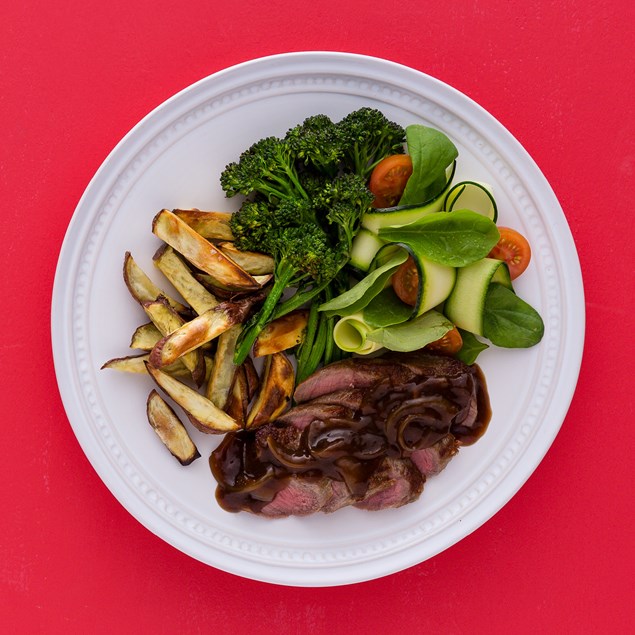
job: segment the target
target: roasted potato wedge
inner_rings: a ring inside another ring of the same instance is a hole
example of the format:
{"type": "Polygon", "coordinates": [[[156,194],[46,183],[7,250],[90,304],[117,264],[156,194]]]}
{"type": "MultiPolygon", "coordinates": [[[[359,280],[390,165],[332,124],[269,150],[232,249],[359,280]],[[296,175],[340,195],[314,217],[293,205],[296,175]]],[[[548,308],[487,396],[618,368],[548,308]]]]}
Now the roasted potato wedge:
{"type": "MultiPolygon", "coordinates": [[[[111,369],[123,372],[138,374],[147,374],[145,362],[149,361],[149,353],[140,355],[117,358],[113,358],[102,365],[101,369],[111,369]]],[[[173,365],[164,367],[162,370],[175,377],[188,377],[192,375],[179,358],[173,365]]]]}
{"type": "Polygon", "coordinates": [[[249,387],[244,364],[235,369],[233,381],[224,410],[244,428],[249,408],[250,400],[249,387]]]}
{"type": "Polygon", "coordinates": [[[155,254],[153,258],[155,265],[170,282],[183,298],[194,310],[199,315],[219,304],[219,300],[195,278],[189,268],[173,248],[168,245],[163,245],[155,254]]]}
{"type": "Polygon", "coordinates": [[[163,336],[154,323],[150,322],[137,327],[131,338],[130,348],[148,351],[152,350],[154,346],[163,336]]]}
{"type": "Polygon", "coordinates": [[[240,427],[236,421],[225,412],[217,407],[205,397],[179,380],[156,368],[146,361],[146,367],[149,373],[160,388],[175,402],[183,409],[191,423],[199,430],[204,433],[213,434],[222,433],[236,430],[240,427]]]}
{"type": "Polygon", "coordinates": [[[184,466],[188,465],[201,456],[186,429],[174,411],[160,395],[156,390],[152,390],[147,400],[147,417],[150,424],[160,439],[173,456],[184,466]]]}
{"type": "Polygon", "coordinates": [[[124,259],[123,274],[124,280],[127,287],[134,299],[141,304],[145,302],[156,300],[159,296],[163,296],[169,303],[172,308],[179,313],[187,313],[188,309],[182,304],[166,295],[162,290],[158,288],[136,262],[130,252],[126,252],[124,259]]]}
{"type": "MultiPolygon", "coordinates": [[[[153,352],[166,337],[188,324],[192,322],[185,322],[182,317],[177,314],[168,303],[164,297],[160,296],[157,300],[150,302],[144,302],[142,305],[148,316],[164,337],[153,347],[153,352]]],[[[205,376],[205,366],[201,351],[193,351],[188,354],[182,354],[182,361],[191,373],[194,381],[200,386],[205,376]]],[[[162,366],[172,364],[180,355],[178,355],[162,366]]]]}
{"type": "Polygon", "coordinates": [[[284,351],[294,347],[301,342],[306,328],[308,317],[308,311],[301,310],[299,311],[294,311],[271,322],[265,327],[256,340],[253,349],[253,353],[255,357],[261,357],[284,351]]]}
{"type": "Polygon", "coordinates": [[[232,241],[234,238],[229,223],[231,216],[231,212],[203,211],[195,209],[175,209],[171,211],[199,234],[209,240],[232,241]]]}
{"type": "Polygon", "coordinates": [[[218,287],[238,291],[255,291],[261,287],[254,278],[216,247],[177,216],[168,210],[162,210],[155,216],[152,226],[153,233],[180,253],[192,264],[212,277],[218,287]]]}
{"type": "Polygon", "coordinates": [[[246,271],[252,275],[273,274],[275,266],[274,259],[270,256],[262,253],[250,251],[242,251],[236,248],[233,242],[222,242],[217,245],[220,250],[246,271]]]}
{"type": "Polygon", "coordinates": [[[242,329],[241,325],[236,325],[231,327],[219,336],[217,346],[216,353],[214,357],[212,372],[206,388],[206,397],[221,409],[225,408],[234,379],[236,368],[233,359],[237,341],[242,329]]]}
{"type": "Polygon", "coordinates": [[[294,388],[295,379],[293,366],[285,354],[280,352],[266,358],[259,392],[252,406],[246,421],[246,428],[255,428],[270,422],[287,409],[291,401],[294,388]]]}
{"type": "Polygon", "coordinates": [[[260,378],[251,357],[248,357],[242,365],[245,371],[245,375],[247,382],[248,394],[250,402],[255,397],[260,387],[260,378]]]}
{"type": "Polygon", "coordinates": [[[202,345],[212,340],[233,326],[241,323],[245,320],[254,301],[252,298],[231,302],[224,302],[184,324],[159,341],[154,347],[150,355],[150,362],[157,368],[170,364],[180,357],[195,351],[202,345]]]}

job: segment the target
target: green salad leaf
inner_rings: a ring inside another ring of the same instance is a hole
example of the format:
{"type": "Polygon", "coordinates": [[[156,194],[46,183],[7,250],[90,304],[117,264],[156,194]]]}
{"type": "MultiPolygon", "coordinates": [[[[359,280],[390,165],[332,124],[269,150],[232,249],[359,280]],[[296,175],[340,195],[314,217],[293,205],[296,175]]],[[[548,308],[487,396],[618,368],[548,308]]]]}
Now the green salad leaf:
{"type": "Polygon", "coordinates": [[[408,254],[405,249],[399,249],[387,262],[370,273],[350,289],[329,301],[320,305],[319,310],[323,312],[328,316],[338,315],[342,316],[354,314],[365,308],[375,296],[383,290],[389,278],[400,265],[407,260],[408,254]]]}
{"type": "Polygon", "coordinates": [[[460,360],[469,365],[474,363],[481,352],[490,347],[487,344],[481,341],[471,332],[458,328],[460,334],[464,343],[461,348],[454,356],[460,360]]]}
{"type": "Polygon", "coordinates": [[[458,156],[458,150],[449,138],[441,131],[418,124],[406,126],[406,136],[408,151],[413,163],[413,172],[408,180],[399,205],[419,204],[430,200],[442,191],[447,183],[446,170],[458,156]]]}
{"type": "Polygon", "coordinates": [[[478,213],[468,210],[459,210],[450,213],[440,212],[427,215],[406,226],[381,228],[378,233],[381,238],[393,242],[403,242],[432,261],[448,266],[462,267],[486,257],[501,237],[494,222],[478,213]]]}
{"type": "Polygon", "coordinates": [[[407,352],[417,350],[441,338],[454,327],[453,323],[440,313],[435,310],[431,310],[418,317],[404,323],[373,330],[367,334],[366,339],[375,342],[392,351],[407,352]]]}
{"type": "Polygon", "coordinates": [[[413,307],[406,304],[396,295],[392,286],[388,286],[381,291],[365,308],[363,312],[364,321],[370,326],[377,328],[381,328],[405,322],[413,316],[413,307]]]}
{"type": "Polygon", "coordinates": [[[527,348],[535,345],[542,339],[544,332],[544,324],[542,319],[535,309],[521,299],[511,290],[498,283],[492,283],[489,287],[485,301],[483,320],[483,330],[484,336],[497,346],[508,348],[527,348]]]}

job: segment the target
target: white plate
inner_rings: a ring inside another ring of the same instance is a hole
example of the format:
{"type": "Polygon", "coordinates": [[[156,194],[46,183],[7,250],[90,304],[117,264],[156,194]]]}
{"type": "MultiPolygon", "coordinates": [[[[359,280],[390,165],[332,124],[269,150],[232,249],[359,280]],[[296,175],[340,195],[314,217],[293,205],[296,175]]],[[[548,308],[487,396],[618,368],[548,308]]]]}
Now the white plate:
{"type": "Polygon", "coordinates": [[[583,291],[577,254],[563,213],[546,179],[519,143],[490,115],[464,95],[427,75],[388,61],[353,54],[308,52],[258,59],[215,74],[178,93],[141,121],[115,148],[90,183],[70,223],[57,268],[52,305],[52,333],[56,373],[67,414],[83,450],[106,485],[133,516],[172,546],[210,565],[249,578],[287,585],[324,586],[359,582],[392,573],[430,558],[476,529],[504,505],[536,468],[559,430],[573,394],[580,366],[584,331],[583,291]],[[428,481],[420,500],[403,508],[375,513],[346,508],[334,514],[272,521],[246,514],[228,514],[217,506],[207,457],[220,438],[192,432],[203,457],[187,468],[179,466],[157,439],[145,419],[145,401],[152,384],[149,378],[98,370],[105,360],[127,354],[130,335],[145,317],[127,293],[121,274],[124,251],[130,250],[142,267],[157,279],[150,259],[159,243],[151,233],[151,219],[160,208],[232,209],[235,203],[225,199],[217,180],[222,169],[253,141],[270,134],[281,134],[310,114],[325,113],[336,119],[363,105],[375,107],[403,125],[420,122],[441,129],[453,139],[460,152],[458,176],[492,183],[497,198],[500,224],[514,226],[529,238],[534,256],[530,269],[516,283],[518,294],[540,310],[547,328],[541,345],[524,351],[488,350],[479,360],[488,380],[494,416],[487,434],[475,446],[464,449],[441,475],[428,481]]]}

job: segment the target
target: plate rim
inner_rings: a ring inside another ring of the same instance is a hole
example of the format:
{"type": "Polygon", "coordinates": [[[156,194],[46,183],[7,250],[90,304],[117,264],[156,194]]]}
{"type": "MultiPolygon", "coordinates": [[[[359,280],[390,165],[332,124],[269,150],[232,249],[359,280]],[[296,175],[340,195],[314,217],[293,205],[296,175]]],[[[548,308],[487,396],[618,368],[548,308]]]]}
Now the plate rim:
{"type": "MultiPolygon", "coordinates": [[[[226,562],[210,561],[191,551],[190,537],[172,536],[170,540],[157,530],[157,521],[160,525],[164,520],[146,505],[141,511],[135,505],[138,496],[129,494],[128,483],[104,469],[104,463],[91,445],[90,431],[75,425],[71,412],[77,407],[72,398],[72,386],[61,367],[65,340],[62,334],[70,340],[70,302],[62,302],[73,289],[64,283],[62,267],[78,260],[78,253],[72,258],[70,243],[82,230],[80,216],[91,198],[98,198],[103,176],[131,138],[138,143],[152,133],[152,125],[162,112],[213,82],[225,76],[242,73],[244,69],[273,66],[280,62],[331,61],[346,59],[361,65],[377,65],[397,69],[425,79],[444,91],[452,93],[488,120],[489,124],[503,133],[504,141],[511,144],[532,167],[551,196],[561,214],[563,225],[558,229],[560,240],[569,240],[575,257],[561,264],[568,266],[567,279],[574,286],[568,295],[576,295],[578,304],[584,310],[584,293],[578,254],[563,211],[550,185],[528,152],[503,125],[480,105],[453,87],[423,72],[393,61],[366,55],[329,51],[302,51],[260,57],[228,67],[201,79],[171,96],[151,111],[126,133],[106,157],[93,176],[81,197],[70,221],[60,251],[54,279],[51,309],[51,333],[54,362],[58,385],[69,421],[84,453],[102,481],[129,513],[153,533],[181,551],[202,562],[237,575],[275,584],[299,586],[331,586],[361,582],[394,573],[421,562],[452,546],[480,527],[516,494],[539,465],[551,446],[561,427],[574,395],[582,359],[585,327],[583,310],[576,329],[566,333],[569,340],[577,340],[577,346],[568,345],[569,353],[577,353],[569,359],[567,396],[564,400],[560,397],[557,417],[559,424],[550,428],[550,435],[542,428],[541,453],[535,453],[513,485],[503,489],[504,496],[491,503],[493,491],[488,494],[490,505],[481,505],[479,520],[463,528],[449,544],[422,558],[417,555],[406,557],[406,551],[374,559],[367,563],[343,566],[348,576],[341,570],[336,580],[306,580],[297,575],[303,567],[293,567],[291,576],[272,576],[272,566],[277,573],[286,569],[270,564],[260,569],[249,559],[249,566],[255,575],[249,575],[226,562]],[[377,563],[390,559],[378,572],[377,563]]],[[[337,67],[327,69],[330,74],[337,74],[337,67]]],[[[84,227],[83,235],[89,231],[84,227]]],[[[496,489],[501,490],[499,482],[496,489]]]]}

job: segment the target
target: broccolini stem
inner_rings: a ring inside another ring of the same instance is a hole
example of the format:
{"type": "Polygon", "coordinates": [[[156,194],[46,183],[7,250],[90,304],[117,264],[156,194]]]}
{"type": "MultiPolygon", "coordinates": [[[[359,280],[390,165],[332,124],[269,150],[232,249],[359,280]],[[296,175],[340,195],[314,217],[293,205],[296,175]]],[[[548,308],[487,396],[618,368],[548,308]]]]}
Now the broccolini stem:
{"type": "Polygon", "coordinates": [[[302,342],[297,357],[297,362],[296,383],[298,383],[310,375],[307,371],[307,365],[311,356],[313,348],[320,317],[317,303],[312,303],[309,312],[307,324],[302,342]]]}
{"type": "Polygon", "coordinates": [[[285,315],[301,307],[306,303],[310,301],[330,284],[332,280],[328,280],[305,291],[297,292],[287,300],[281,303],[275,310],[272,319],[276,319],[285,315]]]}
{"type": "Polygon", "coordinates": [[[255,322],[242,331],[234,356],[234,363],[238,365],[242,364],[250,353],[252,347],[258,336],[271,319],[275,308],[284,291],[295,273],[294,268],[283,263],[277,267],[275,282],[260,310],[257,315],[255,322]]]}
{"type": "Polygon", "coordinates": [[[323,312],[320,316],[318,327],[310,354],[303,369],[303,377],[298,377],[298,382],[314,373],[323,358],[328,338],[330,334],[328,330],[329,326],[329,320],[323,312]]]}

